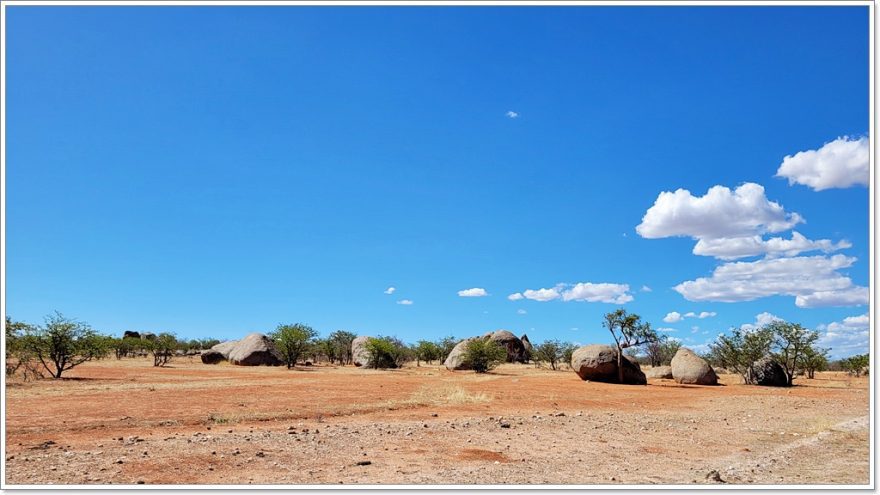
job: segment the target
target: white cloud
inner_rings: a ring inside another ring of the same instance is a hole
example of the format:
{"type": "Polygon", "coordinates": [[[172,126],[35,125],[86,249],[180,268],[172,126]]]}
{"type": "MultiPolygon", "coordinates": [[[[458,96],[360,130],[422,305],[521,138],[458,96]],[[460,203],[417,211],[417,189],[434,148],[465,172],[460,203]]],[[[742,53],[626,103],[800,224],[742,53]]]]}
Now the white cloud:
{"type": "Polygon", "coordinates": [[[795,302],[796,306],[804,308],[832,307],[853,306],[867,305],[869,301],[869,289],[866,287],[854,286],[846,289],[838,290],[820,291],[804,295],[798,295],[795,302]]]}
{"type": "Polygon", "coordinates": [[[629,285],[625,284],[603,283],[588,283],[567,284],[561,283],[551,288],[543,288],[535,290],[528,289],[520,293],[509,294],[508,299],[515,301],[523,298],[543,302],[560,299],[566,302],[574,301],[583,302],[599,302],[617,304],[624,304],[633,300],[633,296],[629,292],[629,285]]]}
{"type": "Polygon", "coordinates": [[[679,236],[687,236],[697,239],[708,238],[740,237],[785,231],[802,222],[802,217],[796,213],[787,213],[780,204],[768,200],[761,185],[753,183],[745,183],[732,191],[726,187],[718,185],[711,187],[703,197],[692,196],[689,190],[679,189],[674,192],[661,192],[652,207],[648,209],[636,230],[644,238],[661,238],[679,236]]]}
{"type": "Polygon", "coordinates": [[[715,269],[710,277],[702,277],[679,284],[673,288],[689,301],[741,302],[777,295],[796,296],[796,305],[800,307],[813,307],[867,304],[867,289],[854,286],[850,278],[842,275],[837,270],[850,267],[857,259],[838,254],[830,257],[822,256],[766,259],[750,262],[734,262],[722,264],[715,269]]]}
{"type": "Polygon", "coordinates": [[[801,151],[792,156],[785,156],[775,176],[787,178],[790,185],[797,183],[808,186],[817,191],[833,188],[846,188],[856,185],[862,185],[867,186],[869,181],[869,143],[867,138],[851,139],[847,137],[841,137],[826,144],[817,150],[801,151]]]}
{"type": "Polygon", "coordinates": [[[484,297],[489,295],[485,289],[481,288],[472,288],[458,291],[458,296],[463,297],[484,297]]]}
{"type": "Polygon", "coordinates": [[[666,332],[668,333],[671,332],[678,332],[678,330],[673,328],[665,327],[661,327],[656,329],[659,331],[666,332]]]}
{"type": "Polygon", "coordinates": [[[750,332],[761,328],[773,322],[778,321],[785,321],[779,317],[768,312],[763,312],[757,315],[754,323],[748,323],[740,325],[740,329],[746,332],[750,332]]]}
{"type": "Polygon", "coordinates": [[[680,313],[674,311],[669,313],[663,318],[663,322],[670,323],[675,323],[680,321],[684,318],[683,317],[680,313]]]}
{"type": "Polygon", "coordinates": [[[628,292],[630,287],[626,284],[598,283],[579,283],[562,293],[563,301],[570,301],[603,302],[605,303],[624,304],[633,300],[632,296],[628,292]]]}
{"type": "Polygon", "coordinates": [[[558,299],[561,295],[556,288],[549,289],[543,288],[542,289],[534,290],[529,289],[522,292],[523,296],[527,299],[543,302],[558,299]]]}
{"type": "Polygon", "coordinates": [[[388,287],[384,292],[384,294],[390,295],[394,293],[396,290],[396,288],[394,287],[388,287]]]}
{"type": "Polygon", "coordinates": [[[700,328],[699,326],[692,326],[691,329],[691,333],[693,334],[698,332],[700,328]]]}
{"type": "Polygon", "coordinates": [[[527,314],[527,311],[524,309],[518,309],[517,312],[518,314],[523,315],[527,314]]]}
{"type": "Polygon", "coordinates": [[[504,114],[509,118],[514,119],[515,119],[519,117],[519,115],[517,112],[513,111],[509,111],[504,114]]]}
{"type": "Polygon", "coordinates": [[[775,237],[765,240],[761,236],[709,238],[699,239],[693,250],[693,255],[712,256],[724,260],[729,260],[746,257],[764,255],[768,257],[795,256],[803,252],[815,251],[819,250],[826,253],[851,247],[851,243],[845,240],[840,241],[835,244],[830,240],[826,239],[813,241],[793,230],[791,239],[785,239],[781,237],[775,237]]]}
{"type": "Polygon", "coordinates": [[[842,322],[835,322],[817,327],[822,331],[816,344],[820,347],[831,348],[830,355],[838,358],[869,352],[870,334],[869,314],[866,314],[844,318],[842,322]]]}
{"type": "Polygon", "coordinates": [[[645,292],[652,292],[652,289],[649,287],[645,285],[643,285],[640,290],[640,291],[645,292]]]}
{"type": "Polygon", "coordinates": [[[397,300],[397,304],[402,305],[412,305],[413,303],[413,301],[408,299],[397,300]]]}
{"type": "Polygon", "coordinates": [[[717,313],[713,312],[702,311],[701,313],[690,312],[683,314],[683,315],[676,311],[672,311],[666,315],[663,319],[664,322],[669,323],[675,323],[681,321],[686,318],[692,318],[703,319],[716,316],[717,313]]]}

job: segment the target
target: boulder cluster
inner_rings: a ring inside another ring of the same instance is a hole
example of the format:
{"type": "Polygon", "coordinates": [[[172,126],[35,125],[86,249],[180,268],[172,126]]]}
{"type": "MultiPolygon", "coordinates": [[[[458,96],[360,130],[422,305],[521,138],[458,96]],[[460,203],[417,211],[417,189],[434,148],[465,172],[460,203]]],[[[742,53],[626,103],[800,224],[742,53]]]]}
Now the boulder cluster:
{"type": "Polygon", "coordinates": [[[251,333],[242,339],[227,341],[216,345],[201,354],[201,359],[204,364],[216,364],[223,361],[227,361],[234,365],[249,366],[265,365],[270,366],[279,366],[284,364],[283,358],[276,348],[272,340],[263,334],[257,333],[251,333]]]}
{"type": "Polygon", "coordinates": [[[445,368],[455,371],[471,369],[464,359],[468,343],[478,340],[486,340],[495,342],[503,347],[507,350],[507,362],[514,362],[523,363],[528,362],[532,347],[526,335],[521,338],[516,337],[514,334],[506,330],[498,330],[493,332],[489,332],[481,336],[467,338],[458,343],[452,350],[444,363],[445,368]]]}

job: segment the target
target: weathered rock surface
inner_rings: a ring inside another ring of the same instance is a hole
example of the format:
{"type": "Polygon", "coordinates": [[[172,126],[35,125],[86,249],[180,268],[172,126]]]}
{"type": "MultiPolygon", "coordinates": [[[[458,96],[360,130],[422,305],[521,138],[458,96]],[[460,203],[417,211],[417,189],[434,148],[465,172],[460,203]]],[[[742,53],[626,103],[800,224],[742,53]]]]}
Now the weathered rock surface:
{"type": "Polygon", "coordinates": [[[471,369],[464,362],[464,357],[466,348],[469,343],[478,340],[485,338],[483,337],[470,337],[459,342],[452,350],[443,364],[447,369],[455,371],[456,370],[462,370],[471,369]]]}
{"type": "Polygon", "coordinates": [[[201,353],[201,361],[205,364],[216,364],[226,360],[226,358],[221,352],[214,350],[208,350],[201,353]]]}
{"type": "Polygon", "coordinates": [[[499,344],[506,348],[508,353],[507,362],[526,362],[526,351],[522,341],[511,332],[504,330],[499,330],[487,333],[483,337],[499,344]]]}
{"type": "Polygon", "coordinates": [[[657,367],[653,367],[647,370],[645,374],[647,378],[664,379],[672,379],[673,375],[671,366],[659,366],[657,367]]]}
{"type": "Polygon", "coordinates": [[[703,359],[698,356],[689,349],[681,347],[676,353],[671,362],[671,367],[673,378],[677,383],[686,384],[711,385],[717,385],[718,377],[710,365],[703,359]]]}
{"type": "Polygon", "coordinates": [[[752,369],[752,374],[755,385],[784,387],[788,385],[787,377],[784,369],[779,363],[770,357],[765,357],[753,364],[752,369]]]}
{"type": "MultiPolygon", "coordinates": [[[[612,383],[619,383],[617,360],[617,349],[606,345],[593,344],[578,348],[573,354],[571,364],[572,368],[582,380],[612,383]]],[[[623,383],[643,385],[647,384],[646,376],[640,369],[624,357],[621,362],[623,369],[623,383]]]]}
{"type": "Polygon", "coordinates": [[[533,350],[533,346],[528,338],[527,334],[523,334],[520,338],[525,350],[525,357],[526,361],[531,361],[531,355],[533,350]]]}
{"type": "Polygon", "coordinates": [[[358,336],[352,342],[352,358],[354,366],[367,366],[369,359],[369,355],[366,349],[366,344],[370,337],[368,336],[358,336]]]}
{"type": "Polygon", "coordinates": [[[229,354],[239,341],[235,340],[226,341],[215,345],[209,350],[217,351],[222,354],[225,360],[229,358],[229,354]]]}
{"type": "Polygon", "coordinates": [[[131,338],[140,339],[141,337],[140,333],[136,331],[125,331],[123,335],[123,338],[131,338]]]}
{"type": "Polygon", "coordinates": [[[229,362],[236,365],[249,366],[257,366],[261,365],[278,366],[284,364],[282,356],[276,349],[272,340],[263,334],[257,333],[252,333],[242,339],[229,351],[228,358],[229,362]]]}

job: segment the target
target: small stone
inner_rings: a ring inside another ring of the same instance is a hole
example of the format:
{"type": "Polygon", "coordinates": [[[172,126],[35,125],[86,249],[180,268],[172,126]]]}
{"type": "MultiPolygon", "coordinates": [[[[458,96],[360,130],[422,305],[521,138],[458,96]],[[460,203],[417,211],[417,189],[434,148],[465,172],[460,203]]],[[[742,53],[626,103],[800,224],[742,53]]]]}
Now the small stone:
{"type": "Polygon", "coordinates": [[[366,460],[362,461],[358,461],[356,464],[356,465],[361,466],[365,466],[373,464],[370,462],[372,461],[366,460]]]}

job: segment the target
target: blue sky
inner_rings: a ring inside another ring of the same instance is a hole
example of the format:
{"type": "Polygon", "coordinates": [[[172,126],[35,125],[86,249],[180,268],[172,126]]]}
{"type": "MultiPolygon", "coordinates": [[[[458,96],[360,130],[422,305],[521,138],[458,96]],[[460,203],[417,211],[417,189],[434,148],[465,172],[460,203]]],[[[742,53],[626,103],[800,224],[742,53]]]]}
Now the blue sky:
{"type": "Polygon", "coordinates": [[[722,331],[775,316],[821,330],[836,353],[866,352],[869,268],[868,157],[868,7],[586,8],[7,7],[6,313],[33,323],[55,309],[111,334],[125,330],[172,331],[186,337],[237,338],[249,331],[269,331],[280,322],[305,321],[324,335],[337,329],[415,339],[473,335],[502,327],[539,341],[552,338],[588,343],[609,341],[600,316],[621,306],[697,348],[722,331]],[[736,283],[712,272],[742,268],[755,273],[736,283]],[[771,238],[792,239],[795,230],[811,248],[801,252],[771,238]],[[459,297],[459,290],[484,288],[485,297],[459,297]],[[697,241],[723,255],[694,255],[697,241]],[[750,256],[730,256],[745,241],[752,243],[750,256]]]}

